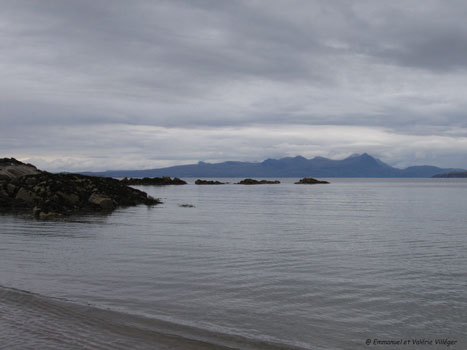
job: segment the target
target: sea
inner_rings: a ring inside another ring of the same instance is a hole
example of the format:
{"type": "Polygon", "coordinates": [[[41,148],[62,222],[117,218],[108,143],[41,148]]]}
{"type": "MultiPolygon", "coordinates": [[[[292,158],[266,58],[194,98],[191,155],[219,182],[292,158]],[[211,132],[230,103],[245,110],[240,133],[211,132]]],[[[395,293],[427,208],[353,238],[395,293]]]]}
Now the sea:
{"type": "Polygon", "coordinates": [[[91,349],[283,349],[467,349],[467,179],[347,179],[331,178],[329,185],[294,185],[295,179],[282,179],[278,185],[236,185],[239,179],[216,179],[230,183],[225,185],[195,185],[192,178],[183,186],[137,186],[164,203],[153,207],[140,206],[119,209],[108,215],[89,215],[42,221],[19,215],[0,215],[0,349],[91,349]]]}

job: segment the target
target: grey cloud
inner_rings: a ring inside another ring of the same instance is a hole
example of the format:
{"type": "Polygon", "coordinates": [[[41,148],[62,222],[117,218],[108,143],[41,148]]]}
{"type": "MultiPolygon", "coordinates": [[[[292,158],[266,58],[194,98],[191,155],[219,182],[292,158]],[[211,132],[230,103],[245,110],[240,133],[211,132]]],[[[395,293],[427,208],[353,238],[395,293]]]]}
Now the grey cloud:
{"type": "Polygon", "coordinates": [[[141,166],[157,157],[162,164],[203,159],[250,159],[255,152],[257,158],[297,154],[339,156],[349,152],[376,152],[395,164],[404,163],[402,158],[420,161],[424,158],[440,165],[445,159],[462,160],[454,149],[466,130],[465,106],[467,26],[464,22],[467,6],[461,1],[427,0],[422,7],[419,1],[395,1],[388,3],[372,1],[220,1],[206,0],[184,1],[114,1],[3,0],[0,16],[0,75],[0,152],[26,157],[33,156],[56,168],[73,166],[63,160],[67,154],[91,168],[104,165],[123,167],[111,160],[114,142],[124,157],[138,159],[136,163],[124,160],[128,166],[141,166]],[[305,130],[311,127],[360,127],[386,130],[395,141],[380,144],[354,141],[342,144],[336,141],[337,134],[327,133],[327,140],[289,139],[286,132],[300,126],[305,130]],[[411,159],[410,151],[395,151],[398,141],[410,150],[409,137],[424,137],[411,159]],[[163,130],[176,140],[147,136],[144,131],[134,132],[134,127],[163,130]],[[231,140],[225,128],[262,131],[255,136],[238,133],[231,140]],[[446,143],[445,148],[425,142],[429,136],[446,143]],[[285,133],[279,137],[273,131],[279,124],[285,133]],[[95,130],[107,134],[100,139],[95,130]],[[219,130],[220,139],[210,130],[219,130]]]}
{"type": "Polygon", "coordinates": [[[463,20],[467,14],[467,4],[462,1],[453,1],[448,3],[440,1],[425,1],[421,7],[418,1],[394,1],[383,6],[375,2],[367,2],[365,7],[360,1],[354,10],[355,17],[360,24],[360,30],[352,33],[353,37],[349,38],[362,53],[393,64],[435,71],[447,71],[467,68],[467,26],[463,20]]]}
{"type": "Polygon", "coordinates": [[[436,71],[447,71],[467,68],[467,30],[459,32],[457,31],[442,33],[433,33],[428,38],[425,33],[421,34],[419,39],[412,42],[407,42],[405,46],[399,48],[382,50],[379,54],[382,57],[388,57],[400,64],[415,67],[419,67],[436,71]]]}
{"type": "Polygon", "coordinates": [[[401,165],[425,164],[429,161],[437,160],[438,165],[451,166],[448,161],[465,159],[464,155],[467,151],[467,131],[462,135],[435,136],[431,135],[403,135],[379,128],[335,126],[297,126],[290,128],[279,126],[271,126],[266,130],[260,127],[193,129],[187,128],[167,128],[121,125],[110,128],[104,125],[90,129],[84,126],[54,129],[44,128],[23,132],[22,136],[31,140],[25,148],[13,137],[0,139],[0,148],[9,151],[10,155],[36,163],[40,167],[52,170],[80,170],[87,169],[98,170],[124,168],[147,168],[195,162],[199,160],[215,162],[233,160],[259,161],[269,157],[293,156],[299,154],[309,157],[320,155],[336,158],[342,158],[354,152],[363,152],[371,148],[373,154],[394,164],[401,165]],[[41,134],[42,138],[36,138],[35,134],[41,134]]]}

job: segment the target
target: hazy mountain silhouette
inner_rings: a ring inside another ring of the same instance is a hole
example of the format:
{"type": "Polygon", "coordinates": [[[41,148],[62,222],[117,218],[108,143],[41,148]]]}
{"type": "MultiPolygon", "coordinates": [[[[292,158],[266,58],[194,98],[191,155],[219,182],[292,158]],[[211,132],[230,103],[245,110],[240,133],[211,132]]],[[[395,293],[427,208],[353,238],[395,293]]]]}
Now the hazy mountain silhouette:
{"type": "Polygon", "coordinates": [[[454,171],[459,171],[463,169],[448,169],[431,166],[414,166],[402,169],[392,167],[366,153],[359,155],[354,155],[341,160],[333,160],[322,157],[317,157],[310,159],[300,156],[277,159],[268,159],[262,162],[242,162],[230,161],[219,163],[212,163],[200,162],[196,164],[183,165],[157,169],[137,170],[111,170],[103,172],[86,172],[86,174],[116,177],[153,177],[166,176],[189,177],[303,177],[308,176],[321,177],[431,177],[436,174],[454,171]]]}

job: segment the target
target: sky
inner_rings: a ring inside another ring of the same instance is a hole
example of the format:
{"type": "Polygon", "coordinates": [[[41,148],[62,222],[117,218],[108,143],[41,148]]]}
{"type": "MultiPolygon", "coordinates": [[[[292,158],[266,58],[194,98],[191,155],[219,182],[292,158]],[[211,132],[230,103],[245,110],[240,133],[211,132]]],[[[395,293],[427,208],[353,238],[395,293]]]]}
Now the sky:
{"type": "Polygon", "coordinates": [[[252,161],[300,155],[310,158],[317,156],[341,159],[352,154],[366,152],[395,167],[428,164],[446,167],[467,168],[467,4],[462,0],[380,0],[147,0],[0,0],[0,157],[14,157],[50,171],[69,171],[155,168],[201,161],[220,162],[229,160],[252,161]]]}

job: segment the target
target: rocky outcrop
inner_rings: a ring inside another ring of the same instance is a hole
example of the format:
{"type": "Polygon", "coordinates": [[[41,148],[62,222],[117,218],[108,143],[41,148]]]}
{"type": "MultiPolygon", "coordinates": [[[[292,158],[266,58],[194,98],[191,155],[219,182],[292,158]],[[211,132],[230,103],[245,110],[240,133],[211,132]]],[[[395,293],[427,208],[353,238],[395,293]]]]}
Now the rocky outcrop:
{"type": "Polygon", "coordinates": [[[187,184],[186,181],[180,179],[176,177],[173,178],[173,179],[167,176],[162,176],[164,177],[158,177],[150,178],[146,177],[142,178],[125,178],[121,180],[122,183],[126,185],[151,185],[155,186],[174,185],[182,185],[187,184]]]}
{"type": "Polygon", "coordinates": [[[218,181],[209,180],[205,180],[197,179],[195,182],[196,185],[220,185],[225,184],[225,183],[218,181]]]}
{"type": "Polygon", "coordinates": [[[39,174],[41,171],[34,166],[30,164],[23,163],[13,158],[2,158],[0,161],[0,181],[6,181],[25,175],[39,174]]]}
{"type": "Polygon", "coordinates": [[[269,184],[280,184],[280,181],[276,180],[257,180],[248,178],[243,180],[242,180],[236,184],[250,185],[269,184]]]}
{"type": "Polygon", "coordinates": [[[303,178],[294,184],[329,184],[329,182],[321,180],[318,180],[310,177],[308,178],[303,178]]]}
{"type": "Polygon", "coordinates": [[[11,161],[0,160],[0,172],[9,176],[0,178],[0,212],[17,212],[32,213],[35,217],[44,219],[54,217],[81,213],[110,212],[120,206],[132,206],[141,204],[152,205],[160,203],[160,201],[149,196],[144,192],[127,186],[117,179],[65,173],[59,174],[54,174],[38,170],[34,167],[17,161],[11,161]]]}
{"type": "Polygon", "coordinates": [[[433,178],[467,178],[467,172],[465,171],[461,171],[457,172],[452,172],[440,174],[434,175],[433,178]]]}

